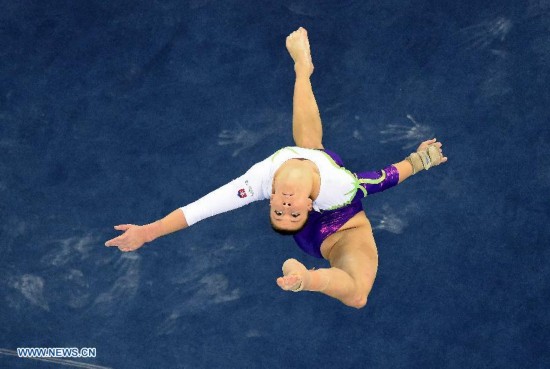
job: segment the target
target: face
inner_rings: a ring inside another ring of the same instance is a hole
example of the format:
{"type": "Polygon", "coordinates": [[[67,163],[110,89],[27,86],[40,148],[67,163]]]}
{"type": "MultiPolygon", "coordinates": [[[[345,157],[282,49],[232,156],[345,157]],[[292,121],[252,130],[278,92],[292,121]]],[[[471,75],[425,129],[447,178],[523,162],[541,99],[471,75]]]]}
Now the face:
{"type": "Polygon", "coordinates": [[[272,194],[270,204],[270,216],[272,223],[281,229],[292,231],[301,228],[304,223],[307,219],[309,210],[312,210],[312,201],[308,196],[291,193],[285,193],[281,192],[272,194]]]}

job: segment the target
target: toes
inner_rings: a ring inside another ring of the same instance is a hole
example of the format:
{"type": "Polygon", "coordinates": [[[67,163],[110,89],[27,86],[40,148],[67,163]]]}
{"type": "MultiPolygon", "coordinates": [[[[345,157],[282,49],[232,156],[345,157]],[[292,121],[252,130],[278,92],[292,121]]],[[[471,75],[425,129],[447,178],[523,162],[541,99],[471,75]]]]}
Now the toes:
{"type": "Polygon", "coordinates": [[[277,285],[284,290],[297,290],[302,284],[302,278],[298,275],[291,275],[287,276],[281,277],[277,279],[277,285]]]}

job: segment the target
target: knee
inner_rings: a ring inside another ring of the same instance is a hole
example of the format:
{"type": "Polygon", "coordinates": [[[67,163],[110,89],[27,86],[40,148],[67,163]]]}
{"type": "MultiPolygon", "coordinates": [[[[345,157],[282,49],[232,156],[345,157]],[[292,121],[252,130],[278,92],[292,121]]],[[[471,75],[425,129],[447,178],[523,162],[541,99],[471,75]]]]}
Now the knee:
{"type": "Polygon", "coordinates": [[[372,285],[373,280],[365,280],[361,279],[355,281],[355,287],[352,291],[346,304],[347,305],[354,308],[359,309],[363,308],[367,305],[368,297],[371,291],[372,285]]]}

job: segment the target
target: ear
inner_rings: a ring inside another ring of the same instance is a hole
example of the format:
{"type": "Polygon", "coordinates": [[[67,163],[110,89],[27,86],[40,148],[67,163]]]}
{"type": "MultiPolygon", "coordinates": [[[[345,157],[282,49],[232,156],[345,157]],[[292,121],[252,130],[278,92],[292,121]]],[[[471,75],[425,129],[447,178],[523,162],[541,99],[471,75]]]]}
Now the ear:
{"type": "Polygon", "coordinates": [[[308,198],[308,211],[312,211],[313,207],[312,206],[312,201],[313,203],[312,199],[308,198]]]}

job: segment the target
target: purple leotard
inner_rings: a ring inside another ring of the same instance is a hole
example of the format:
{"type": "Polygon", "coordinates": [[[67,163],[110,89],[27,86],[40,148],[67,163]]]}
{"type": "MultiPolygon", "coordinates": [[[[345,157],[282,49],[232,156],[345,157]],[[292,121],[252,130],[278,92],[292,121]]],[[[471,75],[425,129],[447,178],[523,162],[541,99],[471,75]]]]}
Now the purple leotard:
{"type": "MultiPolygon", "coordinates": [[[[379,171],[361,172],[355,174],[361,184],[361,188],[357,192],[351,203],[338,209],[318,212],[314,211],[310,212],[304,228],[294,236],[295,241],[302,250],[313,257],[323,258],[320,250],[322,242],[329,236],[337,231],[349,220],[356,214],[363,210],[361,199],[369,194],[380,192],[385,190],[398,184],[399,178],[399,174],[396,167],[392,165],[379,171]]],[[[332,157],[336,164],[343,167],[343,161],[337,154],[328,150],[322,150],[332,157]]]]}

